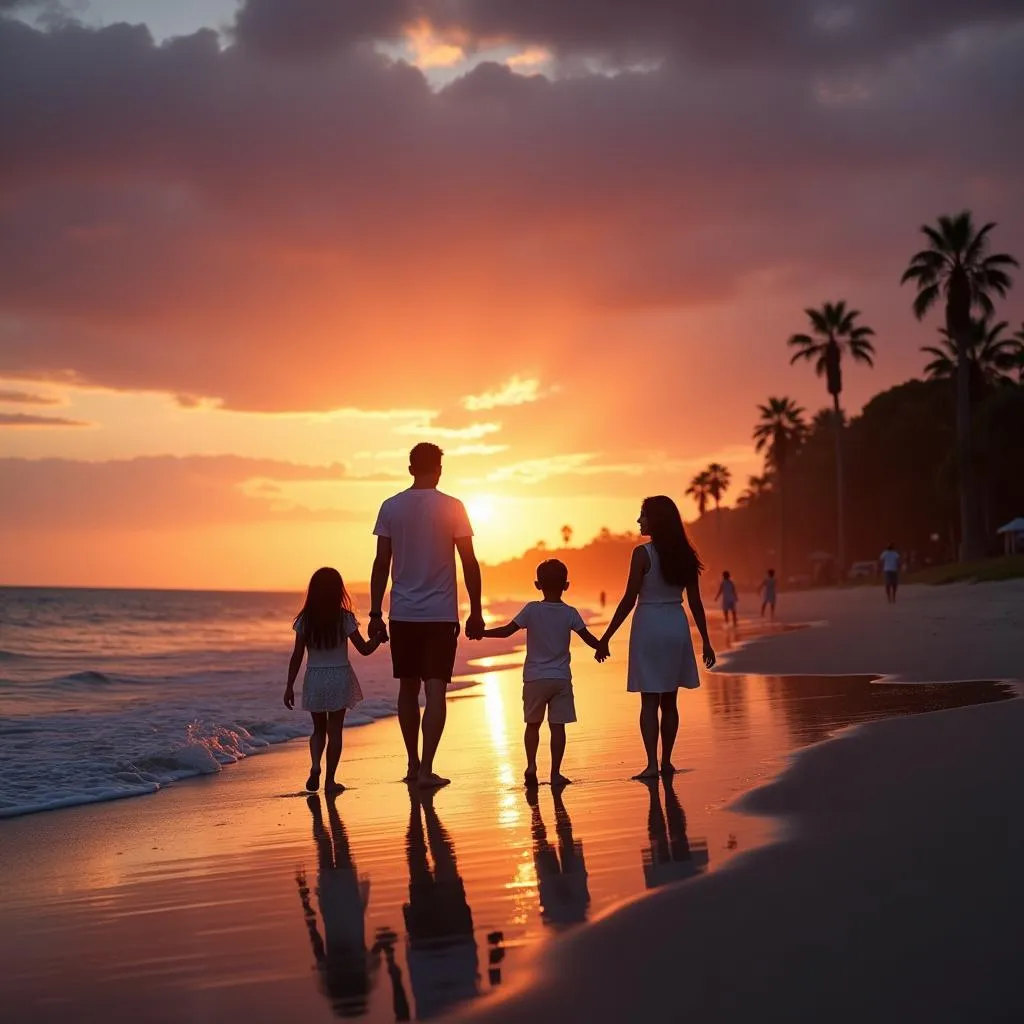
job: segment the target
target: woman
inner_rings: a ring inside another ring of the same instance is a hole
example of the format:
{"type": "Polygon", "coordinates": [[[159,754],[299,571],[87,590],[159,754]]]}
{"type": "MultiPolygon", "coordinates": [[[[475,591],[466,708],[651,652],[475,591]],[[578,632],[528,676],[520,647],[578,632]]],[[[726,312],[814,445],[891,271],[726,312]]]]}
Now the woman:
{"type": "Polygon", "coordinates": [[[658,777],[659,710],[662,747],[660,771],[668,775],[676,771],[670,759],[678,727],[677,688],[698,688],[699,676],[687,617],[681,601],[685,589],[693,618],[703,642],[703,661],[710,670],[717,661],[708,636],[706,616],[699,589],[699,577],[703,567],[686,534],[676,503],[664,495],[644,499],[638,521],[642,535],[651,537],[651,542],[634,548],[625,592],[602,638],[598,654],[607,656],[609,641],[638,604],[629,643],[628,691],[641,693],[640,729],[648,760],[646,768],[633,778],[644,779],[658,777]]]}

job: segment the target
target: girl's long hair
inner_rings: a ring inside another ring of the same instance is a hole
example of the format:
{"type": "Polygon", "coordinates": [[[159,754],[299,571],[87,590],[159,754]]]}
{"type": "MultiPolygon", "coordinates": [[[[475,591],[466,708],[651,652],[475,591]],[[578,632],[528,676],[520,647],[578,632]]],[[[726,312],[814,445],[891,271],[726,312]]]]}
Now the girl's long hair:
{"type": "Polygon", "coordinates": [[[704,567],[695,549],[688,538],[678,509],[672,498],[662,495],[645,498],[642,509],[648,524],[648,531],[658,555],[662,575],[666,582],[674,586],[686,587],[696,583],[704,567]]]}
{"type": "Polygon", "coordinates": [[[295,621],[308,648],[329,649],[340,646],[345,634],[343,630],[343,614],[351,611],[351,601],[340,575],[336,569],[325,567],[317,570],[311,577],[304,604],[295,621]]]}

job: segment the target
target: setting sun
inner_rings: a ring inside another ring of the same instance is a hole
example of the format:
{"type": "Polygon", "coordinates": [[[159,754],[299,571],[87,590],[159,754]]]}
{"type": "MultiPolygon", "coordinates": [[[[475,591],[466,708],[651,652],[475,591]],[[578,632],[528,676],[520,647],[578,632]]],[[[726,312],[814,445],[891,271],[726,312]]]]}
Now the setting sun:
{"type": "Polygon", "coordinates": [[[471,523],[480,525],[492,523],[496,517],[496,501],[492,495],[478,495],[467,499],[466,507],[471,523]]]}

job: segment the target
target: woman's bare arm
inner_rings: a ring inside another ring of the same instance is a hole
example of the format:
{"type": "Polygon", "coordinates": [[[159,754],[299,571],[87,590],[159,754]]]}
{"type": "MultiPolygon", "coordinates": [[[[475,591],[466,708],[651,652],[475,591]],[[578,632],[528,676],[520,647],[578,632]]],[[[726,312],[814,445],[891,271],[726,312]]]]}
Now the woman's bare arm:
{"type": "Polygon", "coordinates": [[[709,669],[713,667],[716,661],[716,657],[709,638],[706,614],[703,604],[698,579],[686,587],[687,599],[693,619],[703,642],[703,658],[705,665],[709,669]]]}
{"type": "Polygon", "coordinates": [[[649,557],[643,547],[636,547],[633,552],[625,590],[613,616],[600,641],[602,645],[606,647],[614,635],[632,611],[638,599],[643,577],[649,569],[649,557]]]}

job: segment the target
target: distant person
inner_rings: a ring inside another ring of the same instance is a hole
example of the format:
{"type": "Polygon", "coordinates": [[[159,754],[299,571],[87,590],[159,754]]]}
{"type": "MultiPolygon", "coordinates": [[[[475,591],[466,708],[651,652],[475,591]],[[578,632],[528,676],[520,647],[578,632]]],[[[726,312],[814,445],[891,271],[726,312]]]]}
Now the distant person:
{"type": "Polygon", "coordinates": [[[722,572],[722,580],[719,588],[715,596],[716,601],[720,599],[726,624],[728,626],[731,615],[733,626],[738,625],[737,618],[738,592],[735,585],[731,578],[731,572],[727,570],[722,572]]]}
{"type": "Polygon", "coordinates": [[[459,616],[455,553],[459,552],[470,603],[465,635],[478,640],[483,634],[480,569],[473,547],[473,532],[462,502],[437,490],[442,471],[442,450],[434,444],[420,443],[409,452],[412,486],[383,502],[376,522],[377,552],[371,576],[370,636],[391,640],[393,675],[400,680],[398,716],[408,758],[406,781],[433,788],[450,782],[433,771],[434,759],[446,722],[446,692],[454,670],[459,630],[459,616]],[[390,574],[391,581],[390,626],[383,622],[382,605],[390,574]],[[420,716],[419,699],[421,683],[425,691],[426,706],[422,717],[422,756],[419,751],[420,716]]]}
{"type": "Polygon", "coordinates": [[[538,785],[536,758],[539,746],[540,728],[547,714],[551,748],[551,783],[553,787],[564,786],[571,781],[560,772],[566,745],[566,724],[577,721],[572,683],[570,645],[572,634],[576,634],[595,651],[599,651],[599,641],[590,633],[578,611],[563,601],[563,595],[569,586],[567,566],[559,560],[550,558],[538,565],[535,586],[543,595],[543,600],[530,602],[506,625],[485,630],[483,636],[489,638],[506,638],[525,628],[527,635],[527,650],[523,673],[524,741],[527,763],[523,779],[528,788],[538,785]]]}
{"type": "Polygon", "coordinates": [[[599,601],[601,610],[604,611],[606,607],[607,601],[607,596],[606,591],[602,590],[599,596],[599,601]]]}
{"type": "Polygon", "coordinates": [[[329,832],[325,829],[319,795],[306,799],[312,815],[314,842],[317,848],[318,870],[315,891],[319,912],[319,921],[311,899],[312,894],[304,871],[298,871],[296,878],[306,926],[315,961],[321,989],[339,1017],[357,1017],[366,1013],[371,985],[370,964],[365,941],[365,914],[369,893],[369,880],[359,877],[350,849],[346,831],[339,816],[335,800],[328,797],[329,832]]]}
{"type": "Polygon", "coordinates": [[[641,693],[640,727],[648,764],[635,778],[654,778],[659,774],[658,749],[660,710],[661,772],[671,775],[675,770],[671,757],[679,723],[677,688],[697,688],[700,682],[688,620],[681,600],[685,591],[693,619],[703,641],[703,662],[710,670],[716,659],[708,636],[706,616],[700,593],[699,577],[704,567],[688,538],[675,503],[665,495],[645,498],[638,521],[641,533],[652,541],[634,548],[624,594],[600,642],[597,658],[608,657],[610,640],[636,606],[629,644],[628,691],[641,693]]]}
{"type": "Polygon", "coordinates": [[[305,653],[307,663],[300,706],[311,714],[313,730],[309,742],[311,766],[305,789],[314,792],[319,788],[322,757],[326,748],[326,770],[325,793],[339,793],[345,788],[335,779],[342,751],[342,733],[346,710],[355,707],[363,698],[358,679],[349,661],[348,641],[364,656],[372,654],[386,638],[375,636],[368,641],[361,636],[341,575],[333,568],[326,567],[317,570],[310,579],[304,606],[292,624],[296,634],[283,700],[288,709],[294,709],[294,684],[305,653]]]}
{"type": "Polygon", "coordinates": [[[899,580],[899,573],[901,566],[901,556],[891,541],[879,557],[883,572],[887,601],[895,604],[899,580]]]}
{"type": "Polygon", "coordinates": [[[764,579],[759,587],[759,592],[762,598],[761,615],[763,619],[768,611],[770,617],[770,621],[774,622],[775,616],[777,593],[777,582],[774,568],[769,568],[764,579]]]}

